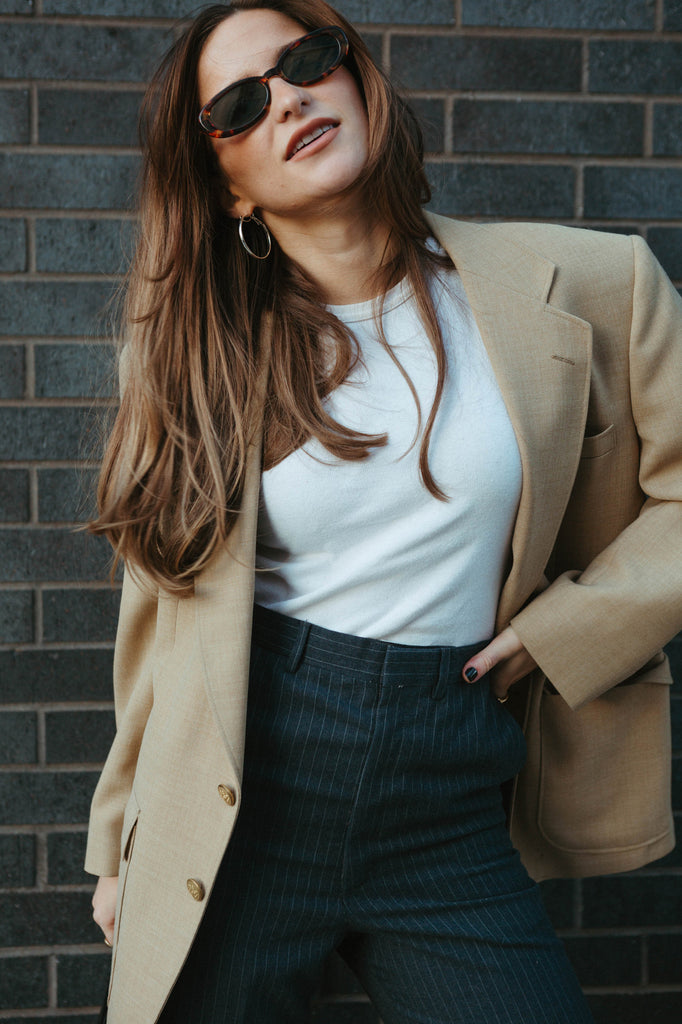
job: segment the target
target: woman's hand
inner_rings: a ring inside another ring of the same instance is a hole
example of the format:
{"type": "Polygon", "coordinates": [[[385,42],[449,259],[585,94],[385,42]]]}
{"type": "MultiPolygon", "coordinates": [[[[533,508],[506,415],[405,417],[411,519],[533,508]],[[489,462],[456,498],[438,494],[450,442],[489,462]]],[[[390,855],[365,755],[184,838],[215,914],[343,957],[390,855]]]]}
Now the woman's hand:
{"type": "Polygon", "coordinates": [[[118,877],[108,877],[102,876],[98,880],[92,899],[93,917],[95,921],[103,931],[105,940],[110,946],[113,941],[116,903],[117,897],[118,877]]]}
{"type": "Polygon", "coordinates": [[[510,686],[536,668],[537,664],[522,644],[512,627],[508,627],[491,640],[489,644],[467,662],[463,670],[463,678],[470,683],[474,683],[485,675],[491,672],[491,691],[500,700],[506,700],[510,686]]]}

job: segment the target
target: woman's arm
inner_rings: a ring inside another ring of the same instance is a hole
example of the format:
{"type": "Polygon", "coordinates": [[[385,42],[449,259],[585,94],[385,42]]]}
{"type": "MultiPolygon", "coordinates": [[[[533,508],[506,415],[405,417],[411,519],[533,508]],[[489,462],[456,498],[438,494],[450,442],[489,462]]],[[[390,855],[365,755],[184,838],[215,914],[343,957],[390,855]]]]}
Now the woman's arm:
{"type": "Polygon", "coordinates": [[[465,667],[477,666],[480,675],[495,665],[495,693],[503,697],[506,687],[538,664],[570,706],[576,708],[638,671],[682,626],[682,403],[679,396],[682,379],[682,301],[643,241],[633,237],[632,312],[629,347],[623,346],[623,355],[628,361],[632,414],[640,441],[639,483],[645,499],[638,517],[582,571],[567,571],[512,618],[511,624],[465,667]]]}

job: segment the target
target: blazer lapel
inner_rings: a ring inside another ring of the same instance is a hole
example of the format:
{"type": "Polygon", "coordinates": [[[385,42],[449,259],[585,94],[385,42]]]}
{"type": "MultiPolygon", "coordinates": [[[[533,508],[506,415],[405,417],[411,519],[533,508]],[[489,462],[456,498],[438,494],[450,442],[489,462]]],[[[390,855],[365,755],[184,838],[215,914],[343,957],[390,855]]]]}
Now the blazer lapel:
{"type": "Polygon", "coordinates": [[[552,262],[485,226],[428,216],[439,241],[449,253],[461,277],[512,422],[520,452],[523,476],[522,491],[512,539],[512,563],[498,606],[497,629],[504,627],[541,581],[567,503],[579,460],[588,405],[591,355],[591,328],[588,323],[547,303],[556,268],[552,262]]]}
{"type": "Polygon", "coordinates": [[[243,756],[254,590],[255,549],[260,480],[260,452],[254,445],[250,450],[245,488],[239,517],[226,543],[197,578],[195,584],[196,616],[205,689],[235,773],[241,779],[243,756]]]}

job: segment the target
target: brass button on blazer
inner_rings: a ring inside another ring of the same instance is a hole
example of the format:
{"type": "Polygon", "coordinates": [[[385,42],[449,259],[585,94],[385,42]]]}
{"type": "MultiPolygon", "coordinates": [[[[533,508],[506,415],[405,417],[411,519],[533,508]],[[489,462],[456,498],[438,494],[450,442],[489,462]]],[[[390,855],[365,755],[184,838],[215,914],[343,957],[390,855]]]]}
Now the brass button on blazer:
{"type": "Polygon", "coordinates": [[[228,806],[234,806],[236,803],[236,792],[230,787],[220,784],[218,787],[219,794],[228,806]]]}
{"type": "Polygon", "coordinates": [[[192,898],[198,902],[200,902],[204,899],[205,893],[205,889],[201,882],[193,878],[187,879],[187,888],[192,898]]]}

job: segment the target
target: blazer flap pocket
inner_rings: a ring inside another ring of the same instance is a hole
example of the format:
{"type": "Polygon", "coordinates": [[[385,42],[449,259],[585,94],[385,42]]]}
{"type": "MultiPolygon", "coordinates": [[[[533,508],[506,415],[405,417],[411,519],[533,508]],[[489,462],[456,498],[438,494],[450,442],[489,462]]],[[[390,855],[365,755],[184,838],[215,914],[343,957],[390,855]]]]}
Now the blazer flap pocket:
{"type": "Polygon", "coordinates": [[[581,459],[597,458],[611,451],[615,445],[615,425],[611,424],[605,429],[596,435],[584,436],[581,453],[581,459]]]}

